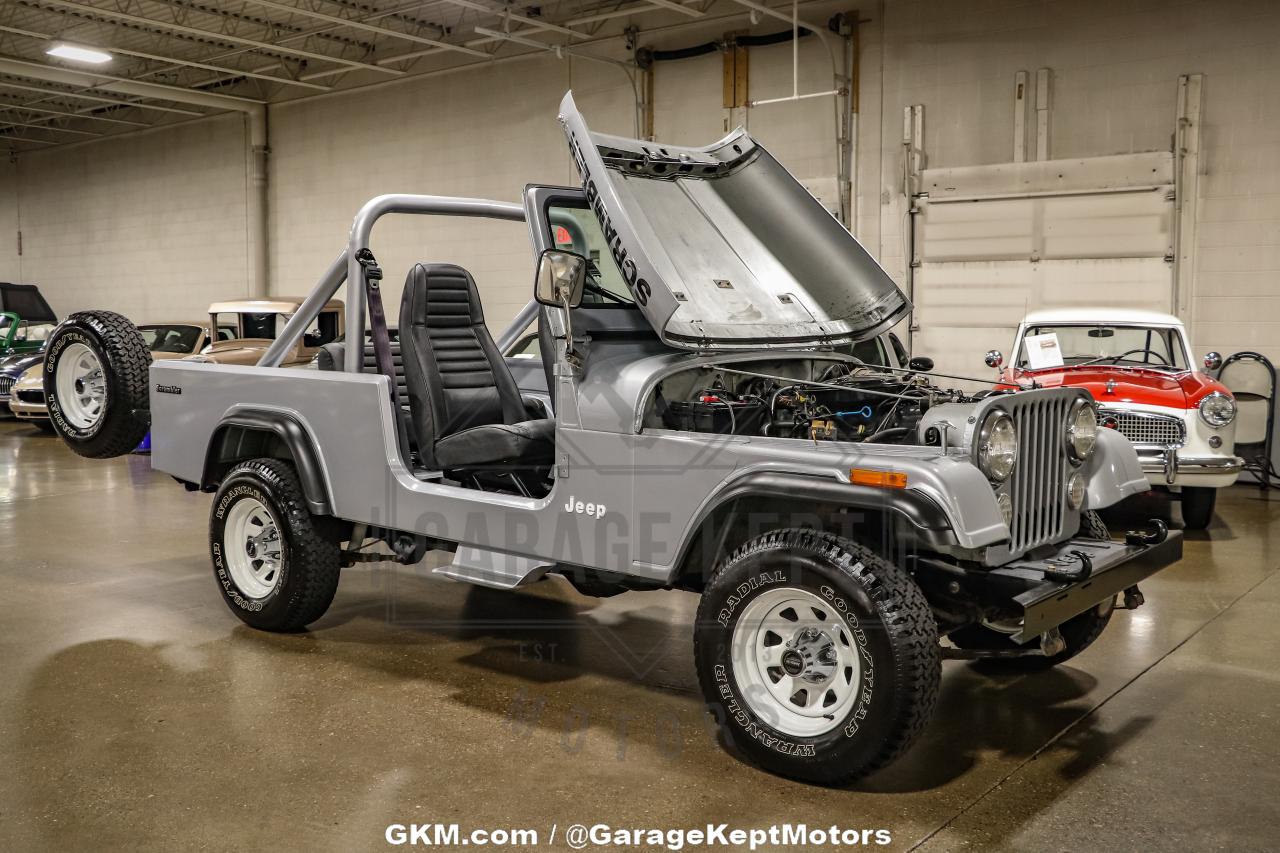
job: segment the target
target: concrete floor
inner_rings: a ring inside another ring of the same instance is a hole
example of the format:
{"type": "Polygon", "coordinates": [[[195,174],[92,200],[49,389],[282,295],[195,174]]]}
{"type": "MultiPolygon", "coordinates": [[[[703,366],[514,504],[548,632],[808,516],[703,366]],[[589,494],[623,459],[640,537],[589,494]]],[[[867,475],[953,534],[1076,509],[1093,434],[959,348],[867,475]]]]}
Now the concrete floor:
{"type": "Polygon", "coordinates": [[[492,592],[431,578],[424,567],[347,569],[331,612],[307,634],[282,636],[253,632],[233,617],[216,593],[206,551],[207,496],[185,492],[139,457],[100,462],[82,460],[30,426],[6,422],[0,431],[0,850],[179,849],[361,850],[382,848],[388,823],[459,822],[468,827],[565,827],[574,823],[669,827],[725,822],[745,829],[785,822],[890,829],[893,850],[1275,850],[1280,848],[1280,545],[1280,506],[1252,488],[1224,492],[1212,531],[1188,539],[1185,560],[1145,585],[1147,607],[1119,615],[1099,643],[1069,665],[1038,676],[1002,676],[968,663],[946,663],[937,717],[921,742],[897,765],[848,791],[809,787],[766,775],[725,753],[708,731],[691,664],[692,594],[633,593],[606,600],[585,599],[555,580],[517,593],[492,592]]]}

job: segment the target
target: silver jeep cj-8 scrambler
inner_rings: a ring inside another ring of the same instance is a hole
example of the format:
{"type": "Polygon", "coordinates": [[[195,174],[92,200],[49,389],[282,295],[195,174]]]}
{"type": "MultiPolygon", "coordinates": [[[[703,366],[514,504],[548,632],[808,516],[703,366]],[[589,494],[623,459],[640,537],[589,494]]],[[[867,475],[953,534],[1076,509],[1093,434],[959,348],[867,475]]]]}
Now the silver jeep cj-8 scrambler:
{"type": "Polygon", "coordinates": [[[341,567],[369,560],[419,561],[429,548],[453,552],[452,563],[434,571],[457,580],[511,589],[559,573],[588,595],[676,587],[702,595],[693,637],[697,671],[709,706],[740,751],[775,773],[831,785],[862,776],[895,760],[922,730],[936,702],[942,657],[990,657],[1046,666],[1065,661],[1095,641],[1116,608],[1141,604],[1137,583],[1180,556],[1181,539],[1161,527],[1113,542],[1093,511],[1148,488],[1133,449],[1121,435],[1097,428],[1092,398],[1075,388],[964,395],[910,369],[870,367],[845,352],[902,320],[911,306],[884,271],[763,147],[741,130],[707,149],[682,148],[591,133],[568,95],[559,113],[583,187],[529,186],[522,204],[401,194],[374,198],[356,216],[347,247],[255,367],[151,360],[134,326],[111,312],[80,312],[51,336],[45,383],[54,427],[77,452],[98,458],[127,452],[151,428],[153,466],[195,489],[214,493],[209,542],[216,580],[230,609],[251,627],[292,632],[322,617],[334,596],[341,567]],[[369,239],[374,221],[391,212],[527,221],[537,266],[534,300],[496,345],[485,328],[476,284],[465,268],[427,261],[408,271],[395,341],[388,336],[369,239]],[[347,330],[372,328],[364,345],[328,343],[315,370],[274,369],[345,280],[347,330]],[[551,408],[520,391],[500,353],[536,319],[551,408]]]}

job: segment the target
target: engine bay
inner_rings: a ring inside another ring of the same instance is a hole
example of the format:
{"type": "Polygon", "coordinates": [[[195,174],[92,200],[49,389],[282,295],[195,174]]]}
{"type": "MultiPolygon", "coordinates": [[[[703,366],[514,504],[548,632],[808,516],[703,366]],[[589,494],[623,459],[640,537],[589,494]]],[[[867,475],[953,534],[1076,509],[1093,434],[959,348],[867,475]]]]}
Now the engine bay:
{"type": "Polygon", "coordinates": [[[917,434],[921,419],[931,406],[945,402],[961,402],[967,399],[961,391],[937,387],[926,375],[904,371],[897,373],[849,358],[809,358],[788,360],[704,365],[667,376],[655,389],[644,425],[688,432],[759,436],[825,441],[913,444],[934,443],[917,434]]]}

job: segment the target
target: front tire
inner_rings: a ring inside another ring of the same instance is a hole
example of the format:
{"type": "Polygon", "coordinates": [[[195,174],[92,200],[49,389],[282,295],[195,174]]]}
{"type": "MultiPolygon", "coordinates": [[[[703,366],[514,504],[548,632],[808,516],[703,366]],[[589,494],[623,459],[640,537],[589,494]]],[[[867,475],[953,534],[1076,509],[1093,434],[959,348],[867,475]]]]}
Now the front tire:
{"type": "Polygon", "coordinates": [[[735,747],[765,769],[792,778],[825,785],[842,784],[867,775],[892,762],[911,745],[929,720],[936,702],[940,678],[940,659],[936,624],[922,592],[906,572],[857,543],[811,530],[791,529],[764,534],[740,547],[718,570],[702,595],[695,628],[695,662],[704,697],[735,747]]]}
{"type": "Polygon", "coordinates": [[[150,427],[148,380],[151,354],[140,332],[126,317],[109,311],[74,312],[55,328],[47,341],[43,377],[49,420],[53,430],[76,454],[90,458],[107,458],[127,454],[140,444],[150,427]]]}
{"type": "Polygon", "coordinates": [[[223,480],[215,496],[210,521],[210,545],[214,574],[226,605],[245,623],[257,629],[276,632],[298,631],[323,616],[334,598],[339,578],[340,550],[337,543],[323,536],[307,507],[296,473],[290,463],[276,459],[255,459],[236,465],[223,480]]]}
{"type": "Polygon", "coordinates": [[[1202,487],[1183,487],[1181,491],[1181,509],[1185,530],[1205,530],[1210,526],[1214,514],[1218,490],[1214,488],[1202,487]]]}

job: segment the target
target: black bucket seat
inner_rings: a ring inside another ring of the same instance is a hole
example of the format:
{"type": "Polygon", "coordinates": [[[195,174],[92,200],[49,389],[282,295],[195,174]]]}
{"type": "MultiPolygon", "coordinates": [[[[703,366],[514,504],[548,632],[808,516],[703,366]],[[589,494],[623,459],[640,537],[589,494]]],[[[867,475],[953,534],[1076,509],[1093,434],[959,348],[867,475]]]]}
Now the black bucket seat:
{"type": "Polygon", "coordinates": [[[464,474],[480,471],[526,470],[549,467],[554,457],[554,419],[533,417],[485,326],[476,283],[468,271],[451,263],[416,264],[408,275],[403,292],[399,332],[414,442],[426,467],[464,474]]]}

